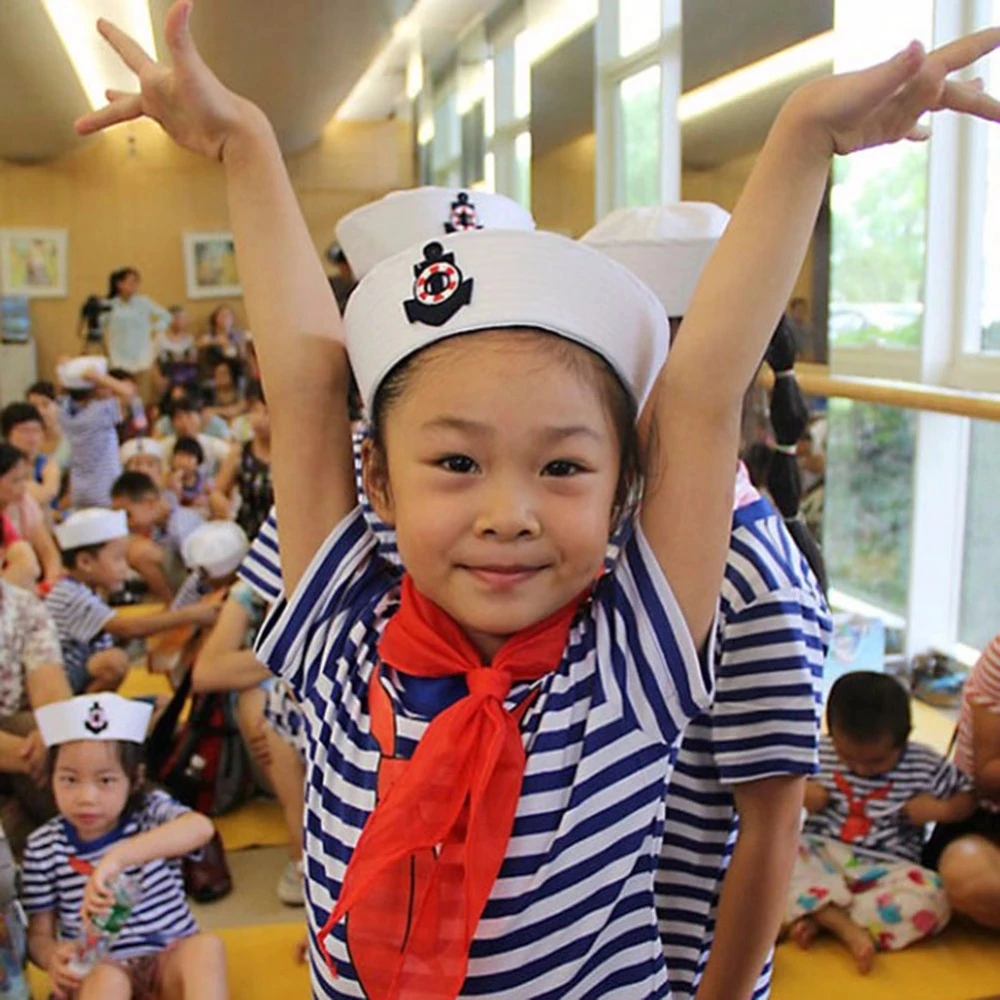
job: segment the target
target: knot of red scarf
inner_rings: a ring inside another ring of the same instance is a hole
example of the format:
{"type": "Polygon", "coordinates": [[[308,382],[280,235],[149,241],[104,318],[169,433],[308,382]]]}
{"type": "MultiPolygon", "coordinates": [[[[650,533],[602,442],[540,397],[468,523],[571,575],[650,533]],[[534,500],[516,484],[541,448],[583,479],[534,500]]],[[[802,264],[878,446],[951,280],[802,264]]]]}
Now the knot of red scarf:
{"type": "Polygon", "coordinates": [[[403,580],[400,607],[387,626],[378,646],[380,658],[403,674],[424,677],[466,676],[470,694],[440,713],[428,726],[413,756],[368,819],[347,868],[336,907],[319,936],[319,945],[332,970],[325,940],[339,920],[346,916],[352,961],[362,980],[361,967],[380,971],[363,984],[372,1000],[451,1000],[458,995],[466,976],[470,944],[507,850],[524,775],[525,755],[518,723],[502,706],[513,682],[536,680],[555,669],[562,660],[572,622],[587,593],[581,594],[563,609],[505,642],[489,667],[482,665],[478,653],[459,625],[437,606],[419,594],[408,575],[403,580]],[[401,863],[406,871],[429,870],[425,878],[415,879],[410,900],[393,889],[401,863]],[[357,935],[352,935],[351,915],[381,906],[385,919],[367,912],[357,935]],[[383,928],[405,927],[402,940],[383,928]]]}

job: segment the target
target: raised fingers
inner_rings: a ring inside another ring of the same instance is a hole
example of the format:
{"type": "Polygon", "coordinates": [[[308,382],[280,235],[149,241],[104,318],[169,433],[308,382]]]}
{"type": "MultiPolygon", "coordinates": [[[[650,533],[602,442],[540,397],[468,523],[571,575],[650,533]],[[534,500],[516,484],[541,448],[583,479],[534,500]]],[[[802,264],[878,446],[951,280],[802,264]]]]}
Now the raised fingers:
{"type": "Polygon", "coordinates": [[[957,81],[948,81],[945,85],[941,100],[941,106],[954,111],[969,114],[992,121],[1000,121],[1000,102],[983,91],[981,83],[957,81]]]}
{"type": "Polygon", "coordinates": [[[102,18],[97,21],[98,31],[118,54],[126,65],[138,76],[145,67],[155,62],[134,39],[111,22],[102,18]]]}
{"type": "Polygon", "coordinates": [[[949,73],[962,69],[1000,47],[1000,26],[985,29],[963,37],[945,45],[934,51],[931,55],[943,62],[949,73]]]}
{"type": "Polygon", "coordinates": [[[141,98],[139,94],[124,94],[113,99],[105,107],[87,114],[78,119],[75,123],[76,132],[81,135],[88,135],[108,127],[138,118],[142,115],[141,98]]]}

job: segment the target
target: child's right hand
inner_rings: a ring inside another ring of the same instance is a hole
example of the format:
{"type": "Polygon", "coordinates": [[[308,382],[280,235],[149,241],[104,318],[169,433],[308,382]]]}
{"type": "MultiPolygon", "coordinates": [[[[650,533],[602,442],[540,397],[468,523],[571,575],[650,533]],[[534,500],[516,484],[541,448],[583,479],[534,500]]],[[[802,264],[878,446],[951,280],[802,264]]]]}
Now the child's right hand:
{"type": "Polygon", "coordinates": [[[140,94],[107,90],[109,105],[77,119],[76,128],[81,135],[91,134],[113,125],[145,116],[153,119],[182,147],[221,161],[226,142],[255,111],[252,104],[227,89],[204,63],[192,39],[189,28],[192,0],[175,0],[165,16],[164,34],[173,66],[154,61],[135,40],[108,21],[100,19],[97,26],[101,34],[139,79],[140,94]]]}
{"type": "Polygon", "coordinates": [[[69,970],[69,964],[75,953],[77,945],[73,942],[62,942],[57,944],[50,954],[47,970],[52,982],[53,996],[58,1000],[64,1000],[80,987],[81,979],[69,970]]]}

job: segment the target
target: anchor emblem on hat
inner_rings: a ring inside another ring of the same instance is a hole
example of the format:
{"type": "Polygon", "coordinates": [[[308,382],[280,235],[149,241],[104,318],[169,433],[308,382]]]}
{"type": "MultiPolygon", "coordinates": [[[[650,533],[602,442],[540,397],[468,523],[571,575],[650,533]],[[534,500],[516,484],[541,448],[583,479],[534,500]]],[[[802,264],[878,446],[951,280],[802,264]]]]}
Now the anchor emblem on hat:
{"type": "Polygon", "coordinates": [[[441,243],[431,242],[424,247],[424,260],[414,266],[413,298],[404,302],[404,307],[408,320],[412,323],[419,322],[433,326],[441,326],[451,319],[458,310],[471,302],[473,279],[464,279],[462,272],[456,263],[454,253],[446,252],[441,243]]]}
{"type": "Polygon", "coordinates": [[[84,727],[91,733],[95,735],[99,734],[108,728],[109,724],[106,714],[103,708],[99,703],[95,701],[88,710],[84,723],[84,727]]]}
{"type": "Polygon", "coordinates": [[[467,192],[463,191],[458,193],[456,200],[451,203],[451,211],[449,219],[444,225],[445,232],[450,234],[457,232],[482,229],[482,225],[478,219],[478,213],[467,192]]]}

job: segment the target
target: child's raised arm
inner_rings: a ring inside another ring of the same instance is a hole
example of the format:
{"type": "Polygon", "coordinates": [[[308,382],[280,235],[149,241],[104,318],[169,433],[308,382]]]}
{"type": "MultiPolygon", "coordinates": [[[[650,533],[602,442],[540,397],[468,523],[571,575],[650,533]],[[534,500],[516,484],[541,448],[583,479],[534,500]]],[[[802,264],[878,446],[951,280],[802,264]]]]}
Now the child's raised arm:
{"type": "Polygon", "coordinates": [[[356,505],[347,410],[348,368],[345,352],[339,340],[340,320],[338,310],[293,192],[273,131],[263,113],[255,105],[226,89],[202,61],[189,31],[191,0],[176,0],[167,13],[164,33],[173,65],[155,63],[134,40],[106,21],[97,22],[100,32],[139,79],[141,93],[108,92],[109,106],[81,118],[76,127],[83,135],[145,115],[154,119],[180,146],[221,161],[226,173],[229,210],[249,318],[260,356],[263,378],[272,413],[273,473],[280,522],[282,572],[290,593],[329,531],[356,505]]]}
{"type": "Polygon", "coordinates": [[[947,80],[948,74],[965,67],[1000,45],[1000,29],[990,29],[964,38],[927,55],[917,42],[887,62],[863,71],[810,82],[794,94],[779,115],[724,234],[699,283],[675,346],[650,399],[642,424],[649,442],[650,467],[641,515],[644,531],[669,578],[696,642],[703,640],[713,618],[728,540],[742,400],[794,284],[823,195],[831,156],[904,139],[925,139],[926,133],[916,122],[925,111],[950,109],[1000,121],[1000,105],[974,84],[947,80]]]}

